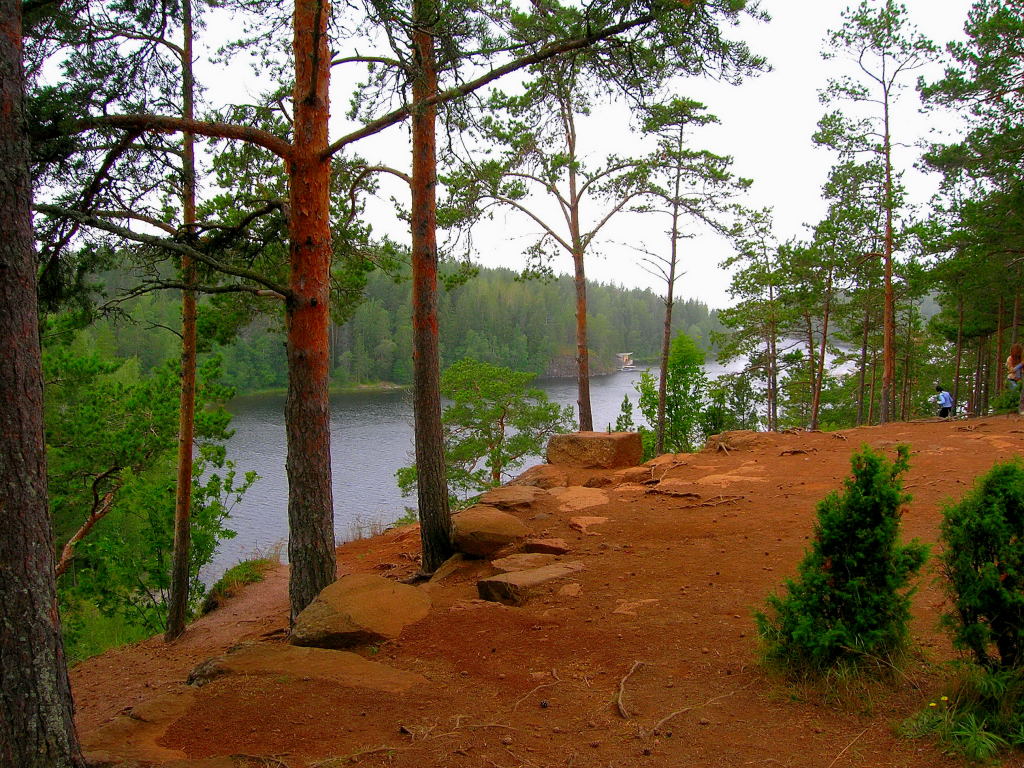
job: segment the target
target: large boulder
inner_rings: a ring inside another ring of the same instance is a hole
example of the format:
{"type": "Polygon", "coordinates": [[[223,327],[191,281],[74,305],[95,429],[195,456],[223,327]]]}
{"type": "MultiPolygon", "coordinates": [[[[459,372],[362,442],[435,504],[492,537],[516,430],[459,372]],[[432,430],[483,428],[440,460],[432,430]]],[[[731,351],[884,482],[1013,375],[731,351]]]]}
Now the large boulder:
{"type": "Polygon", "coordinates": [[[529,528],[517,518],[490,505],[477,504],[452,516],[453,526],[453,543],[456,550],[465,554],[483,557],[489,556],[506,546],[522,539],[530,533],[529,528]]]}
{"type": "Polygon", "coordinates": [[[293,645],[326,648],[342,648],[366,644],[373,644],[398,637],[404,627],[425,617],[429,611],[431,602],[429,596],[420,589],[372,574],[353,574],[343,577],[327,587],[297,617],[291,635],[293,645]]]}
{"type": "Polygon", "coordinates": [[[547,450],[547,459],[550,464],[589,468],[600,468],[609,469],[635,466],[640,463],[643,452],[640,433],[628,432],[578,432],[553,436],[549,442],[547,450]]]}

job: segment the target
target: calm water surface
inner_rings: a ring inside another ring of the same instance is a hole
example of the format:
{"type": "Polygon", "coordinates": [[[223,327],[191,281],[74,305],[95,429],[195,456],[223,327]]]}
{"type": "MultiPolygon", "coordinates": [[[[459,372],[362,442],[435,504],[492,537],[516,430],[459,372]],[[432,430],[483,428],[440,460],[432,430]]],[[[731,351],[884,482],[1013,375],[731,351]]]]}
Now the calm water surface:
{"type": "MultiPolygon", "coordinates": [[[[415,496],[402,498],[393,475],[399,467],[412,465],[413,439],[411,395],[407,390],[337,394],[331,397],[332,470],[336,536],[340,542],[352,538],[359,529],[378,523],[388,524],[403,515],[406,507],[415,506],[415,496]]],[[[235,433],[227,445],[229,457],[241,472],[255,470],[261,477],[233,510],[229,526],[237,532],[236,538],[222,542],[213,563],[205,570],[204,580],[211,581],[236,562],[287,541],[287,486],[285,468],[284,394],[239,397],[230,403],[235,433]]],[[[641,372],[621,372],[591,379],[592,408],[595,428],[601,430],[615,421],[626,393],[636,404],[635,384],[641,372]]],[[[575,407],[576,393],[575,379],[549,379],[536,382],[554,402],[575,407]]],[[[721,369],[708,365],[708,374],[717,375],[721,369]]]]}

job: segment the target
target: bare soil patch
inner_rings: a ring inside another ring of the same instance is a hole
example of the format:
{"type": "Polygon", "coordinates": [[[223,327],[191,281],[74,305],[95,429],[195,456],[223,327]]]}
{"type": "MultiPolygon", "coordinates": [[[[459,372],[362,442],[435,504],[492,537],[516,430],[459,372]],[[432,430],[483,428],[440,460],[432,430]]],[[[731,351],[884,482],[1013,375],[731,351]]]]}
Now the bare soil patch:
{"type": "MultiPolygon", "coordinates": [[[[583,568],[551,583],[520,607],[478,600],[476,580],[498,573],[486,560],[468,561],[443,580],[425,585],[433,601],[428,617],[406,628],[398,639],[358,650],[366,659],[421,676],[426,682],[392,693],[299,674],[226,676],[189,690],[186,706],[168,708],[151,760],[225,758],[225,764],[333,768],[344,765],[491,768],[678,766],[826,768],[959,766],[929,742],[902,740],[893,728],[938,692],[944,673],[940,663],[955,657],[947,637],[936,628],[945,601],[931,568],[918,581],[913,632],[917,650],[901,684],[873,686],[866,695],[833,702],[771,676],[756,664],[757,639],[751,612],[794,571],[812,532],[816,502],[848,475],[850,454],[865,443],[889,452],[900,442],[912,446],[904,536],[935,542],[943,503],[958,496],[995,462],[1019,455],[1024,447],[1024,421],[1001,417],[969,421],[907,423],[829,433],[764,435],[747,444],[661,459],[641,470],[558,469],[527,473],[548,485],[556,475],[574,491],[538,494],[534,502],[511,509],[537,539],[563,539],[570,550],[563,559],[583,562],[583,568]]],[[[194,623],[181,640],[167,646],[158,638],[86,661],[71,670],[81,732],[86,742],[117,760],[117,739],[103,741],[120,713],[162,694],[175,696],[195,665],[240,643],[281,644],[287,639],[286,570],[283,566],[221,609],[194,623]]],[[[414,572],[419,532],[414,525],[338,548],[339,573],[374,573],[401,578],[414,572]]]]}

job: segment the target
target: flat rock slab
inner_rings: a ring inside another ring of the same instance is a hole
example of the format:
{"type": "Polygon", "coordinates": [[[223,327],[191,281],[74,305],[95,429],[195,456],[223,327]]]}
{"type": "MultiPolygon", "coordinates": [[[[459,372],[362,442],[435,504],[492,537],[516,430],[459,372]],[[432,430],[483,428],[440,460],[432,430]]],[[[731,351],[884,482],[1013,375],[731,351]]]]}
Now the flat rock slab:
{"type": "Polygon", "coordinates": [[[523,543],[523,551],[527,553],[542,553],[556,555],[562,555],[566,554],[570,551],[570,547],[564,539],[558,538],[545,538],[543,539],[529,539],[523,543]]]}
{"type": "Polygon", "coordinates": [[[396,669],[366,659],[349,651],[271,644],[253,644],[202,663],[190,676],[189,683],[200,684],[225,675],[271,676],[276,678],[309,679],[323,680],[345,686],[389,693],[402,693],[421,683],[427,683],[426,678],[414,673],[396,669]]]}
{"type": "Polygon", "coordinates": [[[538,568],[498,575],[479,581],[477,585],[479,594],[482,599],[510,605],[522,605],[542,586],[552,581],[569,576],[583,569],[583,563],[578,561],[556,563],[538,568]]]}
{"type": "Polygon", "coordinates": [[[622,469],[615,473],[614,478],[616,485],[652,482],[656,481],[656,468],[648,464],[622,469]]]}
{"type": "Polygon", "coordinates": [[[610,499],[609,493],[605,490],[580,486],[573,486],[563,489],[555,489],[550,492],[557,499],[559,511],[570,513],[581,511],[609,503],[610,499]]]}
{"type": "Polygon", "coordinates": [[[519,485],[508,485],[493,489],[483,494],[480,500],[482,504],[493,506],[503,510],[510,509],[522,511],[531,507],[534,503],[548,495],[546,490],[535,486],[519,485]]]}
{"type": "Polygon", "coordinates": [[[182,717],[193,703],[196,694],[195,690],[183,685],[179,690],[158,696],[117,715],[113,720],[83,737],[82,746],[92,763],[114,765],[126,761],[159,762],[187,758],[185,752],[160,746],[157,742],[172,724],[182,717]]]}
{"type": "Polygon", "coordinates": [[[610,469],[640,465],[643,450],[640,433],[630,432],[578,432],[552,436],[547,448],[547,459],[550,464],[589,468],[603,468],[610,469]]]}
{"type": "Polygon", "coordinates": [[[491,564],[499,573],[506,573],[526,570],[546,566],[555,562],[556,555],[543,553],[528,553],[524,552],[493,560],[491,564]]]}
{"type": "Polygon", "coordinates": [[[529,528],[517,518],[490,505],[478,504],[452,516],[453,526],[453,543],[457,551],[470,555],[488,557],[503,547],[516,542],[527,536],[530,532],[529,528]]]}
{"type": "Polygon", "coordinates": [[[602,524],[610,519],[606,517],[596,516],[581,516],[569,519],[569,526],[574,529],[586,535],[600,535],[595,532],[587,530],[592,526],[602,524]]]}
{"type": "Polygon", "coordinates": [[[418,588],[373,574],[350,574],[327,586],[296,618],[290,640],[294,645],[324,648],[342,648],[375,643],[398,637],[405,626],[425,618],[430,610],[430,596],[418,588]]]}

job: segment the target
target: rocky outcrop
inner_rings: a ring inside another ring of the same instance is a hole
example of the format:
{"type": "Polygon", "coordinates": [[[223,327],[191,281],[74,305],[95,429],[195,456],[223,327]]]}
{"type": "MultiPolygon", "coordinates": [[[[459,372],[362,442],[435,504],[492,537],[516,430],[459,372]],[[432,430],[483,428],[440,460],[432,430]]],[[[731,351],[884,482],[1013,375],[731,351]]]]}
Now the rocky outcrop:
{"type": "Polygon", "coordinates": [[[456,550],[465,554],[482,557],[490,556],[505,546],[519,541],[530,533],[529,528],[517,518],[492,506],[482,504],[478,504],[452,516],[453,526],[453,543],[456,550]]]}
{"type": "Polygon", "coordinates": [[[527,553],[541,553],[557,555],[562,555],[567,553],[571,550],[565,540],[560,538],[547,538],[543,539],[530,539],[524,542],[522,549],[527,553]]]}
{"type": "Polygon", "coordinates": [[[523,552],[514,554],[494,560],[490,564],[500,573],[506,573],[527,570],[547,566],[556,561],[556,555],[544,553],[529,553],[523,552]]]}
{"type": "Polygon", "coordinates": [[[642,456],[642,446],[640,434],[632,432],[578,432],[552,436],[547,449],[547,459],[550,464],[587,468],[601,468],[610,469],[635,466],[640,463],[642,456]]]}
{"type": "Polygon", "coordinates": [[[211,659],[198,666],[189,677],[189,684],[200,686],[219,677],[230,675],[268,676],[277,679],[318,679],[345,686],[389,693],[401,693],[420,683],[427,683],[426,679],[417,674],[392,668],[366,659],[352,652],[327,649],[261,643],[244,646],[222,656],[211,659]]]}
{"type": "Polygon", "coordinates": [[[504,510],[514,510],[521,511],[529,508],[540,499],[548,495],[546,491],[539,487],[523,485],[508,485],[492,489],[481,495],[480,503],[504,510]]]}
{"type": "Polygon", "coordinates": [[[583,569],[583,562],[574,561],[557,563],[533,569],[502,574],[480,580],[477,585],[479,595],[482,599],[512,605],[520,605],[526,602],[545,585],[555,580],[564,578],[583,569]]]}
{"type": "Polygon", "coordinates": [[[291,641],[294,645],[324,648],[342,648],[365,644],[371,644],[398,637],[404,627],[425,617],[430,609],[430,598],[423,590],[372,574],[354,574],[343,577],[325,588],[310,605],[297,616],[291,635],[291,641]]]}
{"type": "Polygon", "coordinates": [[[84,737],[82,745],[91,764],[101,765],[133,760],[158,762],[187,757],[183,751],[165,748],[158,743],[169,727],[187,711],[194,701],[194,690],[183,686],[179,689],[160,695],[120,713],[105,725],[84,737]]]}
{"type": "Polygon", "coordinates": [[[602,506],[609,503],[610,499],[608,492],[604,490],[579,486],[572,486],[562,489],[552,489],[551,494],[557,500],[559,511],[568,513],[579,512],[596,507],[602,506]]]}
{"type": "Polygon", "coordinates": [[[703,449],[704,452],[754,451],[777,444],[777,437],[773,432],[772,434],[747,430],[736,430],[710,436],[703,449]]]}
{"type": "Polygon", "coordinates": [[[548,464],[539,464],[528,469],[517,477],[506,487],[531,486],[543,489],[549,489],[568,486],[569,482],[569,477],[565,469],[548,464]]]}

